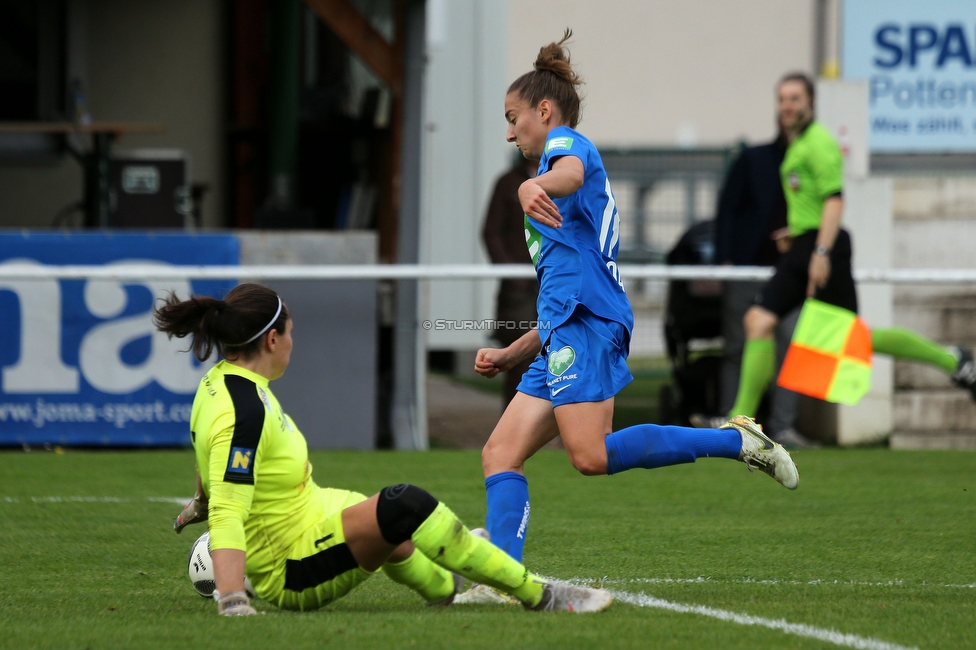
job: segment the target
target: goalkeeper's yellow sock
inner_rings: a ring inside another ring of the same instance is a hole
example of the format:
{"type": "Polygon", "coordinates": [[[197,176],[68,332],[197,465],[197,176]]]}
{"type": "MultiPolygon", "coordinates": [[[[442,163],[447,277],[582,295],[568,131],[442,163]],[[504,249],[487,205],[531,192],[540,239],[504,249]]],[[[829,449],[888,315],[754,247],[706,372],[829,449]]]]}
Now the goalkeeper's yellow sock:
{"type": "Polygon", "coordinates": [[[485,584],[512,595],[529,607],[537,605],[542,599],[544,581],[531,573],[521,564],[488,541],[473,535],[469,531],[446,505],[441,502],[413,534],[411,539],[417,548],[434,562],[473,581],[485,584]]]}
{"type": "Polygon", "coordinates": [[[447,599],[454,593],[455,586],[452,574],[448,571],[434,563],[425,555],[421,552],[415,551],[407,559],[400,562],[387,562],[382,568],[385,574],[395,582],[402,584],[414,590],[430,603],[438,603],[447,599]]]}

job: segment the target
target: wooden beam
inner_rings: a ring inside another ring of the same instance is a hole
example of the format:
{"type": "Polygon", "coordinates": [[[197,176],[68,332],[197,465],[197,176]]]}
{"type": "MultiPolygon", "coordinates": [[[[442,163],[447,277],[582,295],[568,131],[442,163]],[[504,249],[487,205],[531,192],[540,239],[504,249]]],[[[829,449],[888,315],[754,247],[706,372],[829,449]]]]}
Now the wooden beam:
{"type": "Polygon", "coordinates": [[[398,67],[394,47],[379,34],[362,14],[347,0],[303,0],[351,51],[359,57],[395,94],[399,96],[402,80],[402,70],[398,67]]]}

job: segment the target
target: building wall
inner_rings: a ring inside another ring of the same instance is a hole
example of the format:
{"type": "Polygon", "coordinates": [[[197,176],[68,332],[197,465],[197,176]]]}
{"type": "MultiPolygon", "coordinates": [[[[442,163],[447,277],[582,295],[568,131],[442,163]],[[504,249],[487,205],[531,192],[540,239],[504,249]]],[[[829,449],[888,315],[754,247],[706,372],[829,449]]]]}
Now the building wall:
{"type": "MultiPolygon", "coordinates": [[[[697,0],[676,3],[665,0],[607,0],[598,3],[569,0],[428,0],[428,59],[425,116],[422,259],[430,263],[483,263],[486,259],[479,230],[493,182],[513,160],[514,146],[505,143],[504,96],[507,85],[530,68],[541,45],[560,38],[566,25],[574,28],[571,55],[586,84],[582,130],[599,146],[654,147],[727,145],[743,139],[755,142],[774,136],[774,85],[784,71],[813,71],[814,0],[743,0],[732,3],[697,0]]],[[[495,282],[439,281],[427,283],[425,318],[455,320],[493,317],[495,282]]],[[[487,330],[434,330],[427,335],[431,349],[473,349],[489,343],[487,330]]]]}
{"type": "MultiPolygon", "coordinates": [[[[573,62],[584,81],[585,103],[580,130],[599,146],[698,146],[727,144],[743,139],[754,143],[774,136],[774,85],[786,71],[814,72],[815,0],[738,0],[729,3],[710,0],[605,0],[601,2],[580,2],[576,0],[521,0],[510,5],[507,62],[509,82],[530,69],[541,46],[560,38],[566,26],[575,31],[570,46],[573,62]]],[[[500,123],[502,100],[497,102],[500,123]]]]}
{"type": "MultiPolygon", "coordinates": [[[[427,0],[427,66],[425,79],[422,201],[421,212],[421,259],[423,263],[442,264],[486,263],[487,257],[481,237],[481,226],[495,179],[510,164],[512,152],[506,142],[502,103],[506,82],[503,62],[506,50],[506,12],[513,5],[499,0],[427,0]]],[[[450,321],[487,319],[493,316],[495,285],[493,281],[427,281],[421,306],[425,319],[450,321]]],[[[475,349],[488,343],[488,330],[433,329],[426,337],[429,349],[475,349]]]]}
{"type": "MultiPolygon", "coordinates": [[[[220,0],[71,0],[69,4],[69,71],[83,80],[89,110],[95,122],[160,122],[166,125],[166,132],[158,135],[128,135],[116,143],[119,148],[173,148],[185,150],[190,155],[192,181],[211,185],[203,206],[204,225],[215,226],[224,224],[223,151],[223,24],[220,0]]],[[[58,209],[82,197],[82,173],[76,161],[67,156],[59,160],[25,165],[6,163],[0,166],[0,227],[48,227],[58,209]]]]}

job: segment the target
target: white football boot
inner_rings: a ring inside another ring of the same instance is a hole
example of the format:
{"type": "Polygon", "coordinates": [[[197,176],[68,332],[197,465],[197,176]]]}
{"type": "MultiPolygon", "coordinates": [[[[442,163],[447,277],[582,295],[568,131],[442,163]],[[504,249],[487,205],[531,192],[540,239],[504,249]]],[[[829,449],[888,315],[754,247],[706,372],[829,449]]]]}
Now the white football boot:
{"type": "Polygon", "coordinates": [[[752,418],[742,415],[732,416],[727,423],[719,428],[734,428],[740,433],[742,440],[742,447],[738,459],[746,464],[750,471],[758,469],[772,477],[788,489],[796,489],[799,478],[798,470],[788,451],[781,445],[773,441],[763,433],[761,427],[752,418]]]}
{"type": "Polygon", "coordinates": [[[603,589],[580,587],[557,581],[552,581],[545,583],[543,597],[539,604],[529,609],[536,611],[567,611],[577,613],[599,612],[605,610],[611,605],[613,598],[609,592],[603,589]]]}
{"type": "MultiPolygon", "coordinates": [[[[456,595],[453,600],[453,605],[476,604],[474,605],[487,604],[496,604],[505,605],[520,604],[518,600],[511,596],[497,590],[487,585],[475,583],[468,590],[456,595]]],[[[490,536],[487,530],[483,528],[471,529],[471,534],[486,540],[490,541],[490,536]]]]}

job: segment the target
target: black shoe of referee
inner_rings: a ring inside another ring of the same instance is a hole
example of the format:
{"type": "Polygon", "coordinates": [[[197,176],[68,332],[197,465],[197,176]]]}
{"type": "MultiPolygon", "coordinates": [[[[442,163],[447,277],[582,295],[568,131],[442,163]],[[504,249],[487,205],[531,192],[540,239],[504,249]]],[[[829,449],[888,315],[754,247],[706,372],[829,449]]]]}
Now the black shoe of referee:
{"type": "Polygon", "coordinates": [[[954,345],[950,349],[958,358],[957,368],[951,376],[952,381],[956,386],[967,389],[971,392],[972,397],[976,402],[976,365],[971,354],[966,349],[954,345]]]}

